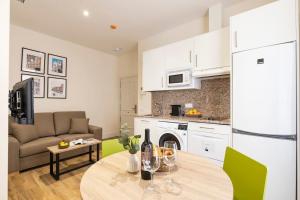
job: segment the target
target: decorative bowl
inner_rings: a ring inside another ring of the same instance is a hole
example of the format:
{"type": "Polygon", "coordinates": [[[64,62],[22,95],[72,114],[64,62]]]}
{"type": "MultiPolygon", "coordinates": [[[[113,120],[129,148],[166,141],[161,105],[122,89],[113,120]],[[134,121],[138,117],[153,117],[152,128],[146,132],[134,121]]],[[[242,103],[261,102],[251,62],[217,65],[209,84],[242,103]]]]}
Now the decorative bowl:
{"type": "Polygon", "coordinates": [[[63,140],[58,143],[58,148],[61,149],[65,149],[69,147],[70,146],[70,142],[65,140],[63,140]]]}

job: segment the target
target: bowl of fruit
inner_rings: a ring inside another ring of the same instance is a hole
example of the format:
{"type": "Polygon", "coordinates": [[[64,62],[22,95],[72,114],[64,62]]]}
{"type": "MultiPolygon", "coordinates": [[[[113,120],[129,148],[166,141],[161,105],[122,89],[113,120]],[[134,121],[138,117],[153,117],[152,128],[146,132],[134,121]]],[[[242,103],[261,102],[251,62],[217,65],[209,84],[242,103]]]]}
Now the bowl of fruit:
{"type": "Polygon", "coordinates": [[[185,112],[185,116],[190,117],[201,117],[202,115],[202,113],[196,109],[195,108],[191,108],[193,109],[190,109],[185,112]]]}
{"type": "Polygon", "coordinates": [[[69,141],[65,140],[63,140],[58,143],[58,148],[60,149],[64,149],[69,147],[70,145],[69,141]]]}

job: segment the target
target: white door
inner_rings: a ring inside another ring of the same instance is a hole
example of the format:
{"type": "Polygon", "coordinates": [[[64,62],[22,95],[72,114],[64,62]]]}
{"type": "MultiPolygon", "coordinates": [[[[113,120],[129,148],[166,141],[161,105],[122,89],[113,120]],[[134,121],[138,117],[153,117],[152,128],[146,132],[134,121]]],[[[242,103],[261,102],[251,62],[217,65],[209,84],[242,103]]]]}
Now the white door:
{"type": "MultiPolygon", "coordinates": [[[[286,140],[270,138],[263,137],[251,136],[239,134],[233,134],[233,147],[242,153],[263,164],[267,167],[267,180],[265,192],[265,200],[296,200],[296,141],[292,140],[286,140]]],[[[249,124],[252,124],[251,121],[248,121],[249,124]]]]}
{"type": "Polygon", "coordinates": [[[258,49],[241,52],[233,54],[233,92],[233,128],[243,131],[261,134],[284,135],[296,135],[296,47],[295,42],[271,46],[258,49]]]}
{"type": "Polygon", "coordinates": [[[125,78],[121,79],[121,124],[127,123],[130,130],[133,135],[134,123],[134,117],[136,116],[137,110],[137,96],[138,88],[137,81],[137,77],[128,77],[130,78],[125,78]]]}
{"type": "Polygon", "coordinates": [[[236,52],[265,46],[287,42],[291,41],[295,41],[297,36],[296,31],[296,0],[279,0],[274,2],[247,12],[234,16],[230,18],[231,44],[231,48],[232,52],[236,52]]]}
{"type": "Polygon", "coordinates": [[[146,51],[143,54],[143,64],[142,75],[143,91],[156,91],[163,90],[164,88],[164,79],[165,71],[164,73],[165,59],[165,51],[163,47],[159,48],[158,48],[146,51]]]}

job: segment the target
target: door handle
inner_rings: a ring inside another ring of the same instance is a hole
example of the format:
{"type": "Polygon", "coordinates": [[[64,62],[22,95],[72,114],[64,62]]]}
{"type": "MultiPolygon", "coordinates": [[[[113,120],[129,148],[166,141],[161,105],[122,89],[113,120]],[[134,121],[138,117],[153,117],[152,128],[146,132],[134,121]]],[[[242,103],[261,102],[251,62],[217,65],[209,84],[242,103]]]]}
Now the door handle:
{"type": "Polygon", "coordinates": [[[133,105],[135,106],[131,109],[133,109],[135,114],[137,114],[137,105],[133,105]]]}

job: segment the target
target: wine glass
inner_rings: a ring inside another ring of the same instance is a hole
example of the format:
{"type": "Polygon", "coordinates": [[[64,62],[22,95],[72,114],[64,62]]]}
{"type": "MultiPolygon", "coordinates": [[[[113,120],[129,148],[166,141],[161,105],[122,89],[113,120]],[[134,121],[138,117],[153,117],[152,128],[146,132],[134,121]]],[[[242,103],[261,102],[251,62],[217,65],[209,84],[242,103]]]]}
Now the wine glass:
{"type": "Polygon", "coordinates": [[[169,170],[168,169],[170,175],[171,168],[175,166],[175,164],[177,157],[176,155],[177,145],[175,141],[165,141],[164,144],[163,153],[163,157],[164,163],[168,166],[169,170]]]}
{"type": "Polygon", "coordinates": [[[179,184],[175,183],[173,179],[171,177],[171,168],[174,167],[177,159],[177,145],[175,141],[166,141],[164,142],[163,155],[163,159],[164,163],[168,166],[168,175],[169,175],[166,181],[165,187],[167,191],[167,192],[176,194],[181,192],[181,190],[179,184]]]}
{"type": "Polygon", "coordinates": [[[153,182],[153,178],[154,172],[155,172],[159,169],[160,165],[159,149],[157,145],[153,145],[153,148],[145,147],[144,155],[143,158],[142,163],[143,161],[143,167],[144,171],[146,171],[150,172],[151,176],[151,180],[150,184],[146,189],[143,196],[143,199],[160,199],[160,194],[153,182]]]}

